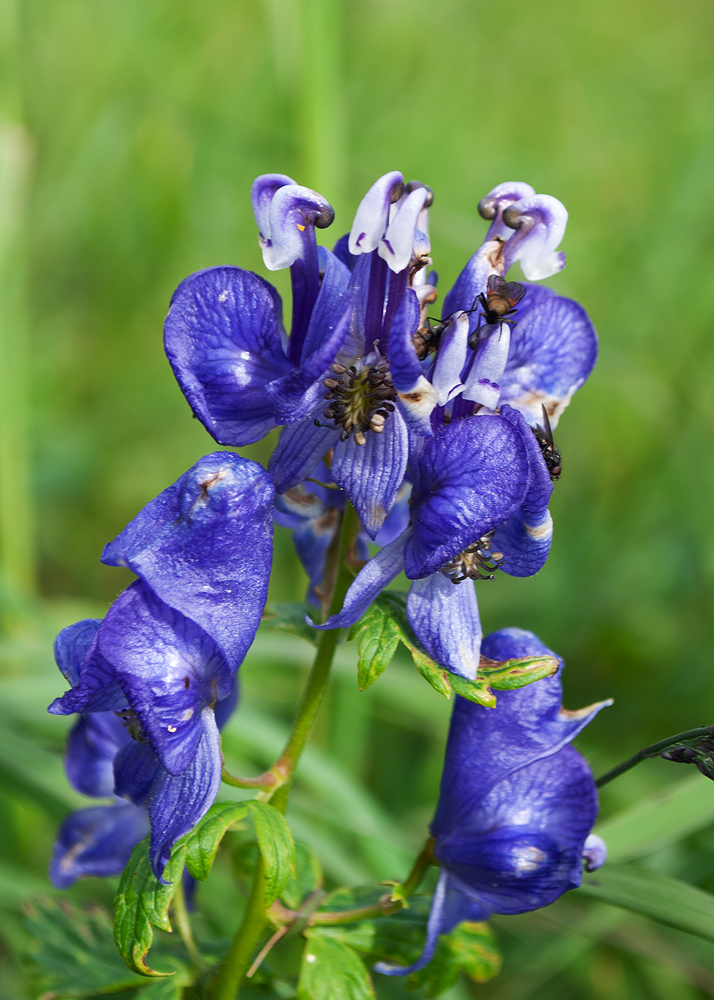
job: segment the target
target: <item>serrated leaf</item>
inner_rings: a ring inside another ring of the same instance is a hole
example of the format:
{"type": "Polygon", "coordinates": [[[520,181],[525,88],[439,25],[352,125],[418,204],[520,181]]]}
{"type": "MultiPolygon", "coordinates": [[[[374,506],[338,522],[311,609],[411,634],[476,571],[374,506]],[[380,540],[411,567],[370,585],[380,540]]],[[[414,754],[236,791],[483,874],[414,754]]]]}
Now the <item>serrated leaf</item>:
{"type": "Polygon", "coordinates": [[[28,960],[36,975],[43,994],[58,998],[90,997],[144,985],[145,979],[127,969],[115,948],[110,915],[97,907],[84,912],[64,902],[56,903],[48,900],[31,903],[25,909],[25,925],[31,940],[28,949],[28,960]]]}
{"type": "Polygon", "coordinates": [[[268,604],[265,608],[261,621],[261,627],[265,629],[295,636],[306,640],[314,645],[316,641],[317,632],[305,622],[305,615],[314,616],[316,607],[306,602],[268,604]]]}
{"type": "Polygon", "coordinates": [[[365,614],[350,630],[349,639],[358,638],[358,683],[360,691],[364,690],[376,680],[391,662],[400,639],[400,631],[392,617],[380,602],[375,602],[365,614]]]}
{"type": "Polygon", "coordinates": [[[280,894],[282,901],[290,908],[294,910],[298,909],[306,897],[322,886],[323,878],[320,865],[312,850],[305,844],[300,841],[295,841],[295,875],[290,877],[280,894]]]}
{"type": "Polygon", "coordinates": [[[492,661],[482,657],[479,668],[479,673],[490,686],[497,690],[510,690],[523,687],[543,678],[551,676],[558,670],[558,660],[551,656],[529,656],[500,662],[492,661]]]}
{"type": "Polygon", "coordinates": [[[300,971],[297,994],[297,1000],[374,1000],[375,994],[370,978],[363,962],[355,951],[348,945],[315,932],[310,932],[303,955],[300,971]]]}
{"type": "Polygon", "coordinates": [[[165,885],[159,882],[152,872],[149,860],[149,838],[145,838],[135,848],[123,873],[114,903],[114,940],[121,956],[132,971],[144,976],[169,976],[175,973],[151,970],[145,960],[152,944],[154,927],[171,932],[168,910],[175,891],[175,884],[182,876],[186,853],[185,838],[178,842],[164,871],[165,885]]]}
{"type": "Polygon", "coordinates": [[[580,888],[576,891],[610,904],[634,911],[662,923],[704,938],[714,942],[714,896],[694,886],[663,874],[636,866],[607,864],[596,872],[585,874],[580,888]]]}
{"type": "Polygon", "coordinates": [[[270,905],[286,886],[291,876],[295,874],[295,845],[289,828],[282,814],[272,806],[253,800],[248,804],[253,814],[256,835],[264,864],[266,887],[266,906],[270,905]]]}
{"type": "Polygon", "coordinates": [[[248,815],[250,811],[249,803],[229,803],[225,802],[213,805],[196,827],[187,837],[185,864],[190,874],[198,880],[206,880],[213,865],[218,848],[224,835],[231,826],[248,815]]]}

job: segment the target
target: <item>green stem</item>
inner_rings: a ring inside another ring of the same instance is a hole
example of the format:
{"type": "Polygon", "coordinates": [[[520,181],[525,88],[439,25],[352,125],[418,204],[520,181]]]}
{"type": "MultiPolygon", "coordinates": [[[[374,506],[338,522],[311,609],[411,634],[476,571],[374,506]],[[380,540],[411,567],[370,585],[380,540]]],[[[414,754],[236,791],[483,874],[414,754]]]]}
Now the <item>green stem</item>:
{"type": "Polygon", "coordinates": [[[265,881],[263,860],[259,857],[254,874],[250,898],[242,921],[228,951],[213,980],[209,989],[210,1000],[234,1000],[238,995],[241,983],[251,964],[252,957],[267,921],[265,906],[265,881]]]}
{"type": "MultiPolygon", "coordinates": [[[[271,770],[275,774],[284,778],[284,782],[272,798],[271,805],[285,813],[292,779],[300,757],[315,722],[327,685],[329,673],[337,645],[340,629],[320,632],[314,662],[305,692],[284,751],[271,770]]],[[[337,572],[327,614],[328,618],[342,608],[346,593],[354,577],[350,567],[354,559],[354,548],[360,528],[359,518],[349,501],[343,514],[339,546],[337,553],[337,572]]],[[[329,566],[324,576],[329,579],[329,566]]]]}
{"type": "Polygon", "coordinates": [[[683,732],[660,741],[641,750],[630,758],[615,767],[596,780],[595,784],[599,788],[625,773],[638,764],[647,759],[655,758],[670,746],[705,736],[714,736],[714,726],[707,726],[683,732]]]}
{"type": "MultiPolygon", "coordinates": [[[[268,775],[274,776],[273,784],[281,782],[270,803],[284,813],[286,808],[293,776],[303,749],[313,727],[326,688],[339,634],[339,628],[320,633],[314,662],[304,694],[284,751],[270,770],[257,779],[233,778],[232,783],[245,788],[245,782],[254,782],[249,787],[269,787],[266,781],[268,775]]],[[[251,965],[252,957],[268,918],[265,909],[265,880],[262,859],[256,869],[247,909],[226,957],[216,973],[210,993],[213,1000],[234,1000],[238,995],[241,983],[251,965]]],[[[354,563],[354,550],[360,527],[359,519],[352,505],[347,503],[341,522],[339,543],[329,554],[324,578],[328,580],[334,577],[335,581],[328,608],[328,617],[340,610],[353,576],[350,566],[354,563]]]]}
{"type": "Polygon", "coordinates": [[[417,858],[409,875],[401,887],[403,896],[408,897],[417,889],[428,867],[437,864],[433,852],[433,848],[435,841],[433,837],[429,837],[426,842],[420,854],[417,858]]]}
{"type": "Polygon", "coordinates": [[[195,942],[186,905],[183,881],[180,877],[177,881],[172,904],[176,926],[190,960],[200,970],[204,968],[204,962],[195,942]]]}

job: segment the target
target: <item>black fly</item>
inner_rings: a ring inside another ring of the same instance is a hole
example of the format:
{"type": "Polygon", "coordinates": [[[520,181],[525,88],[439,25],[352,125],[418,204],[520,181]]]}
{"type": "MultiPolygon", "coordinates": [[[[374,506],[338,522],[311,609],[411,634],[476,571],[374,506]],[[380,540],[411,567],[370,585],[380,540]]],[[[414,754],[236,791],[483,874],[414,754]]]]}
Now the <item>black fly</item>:
{"type": "Polygon", "coordinates": [[[561,457],[560,453],[554,443],[552,431],[547,411],[544,405],[542,405],[543,421],[543,426],[537,425],[531,428],[538,442],[551,480],[555,482],[559,479],[562,472],[561,457]]]}

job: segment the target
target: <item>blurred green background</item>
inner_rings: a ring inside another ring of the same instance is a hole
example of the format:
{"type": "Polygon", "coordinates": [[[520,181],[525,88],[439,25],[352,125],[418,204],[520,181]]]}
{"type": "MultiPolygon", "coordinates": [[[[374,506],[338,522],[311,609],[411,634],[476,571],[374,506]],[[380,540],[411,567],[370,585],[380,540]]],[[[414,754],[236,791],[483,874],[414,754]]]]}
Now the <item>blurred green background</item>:
{"type": "MultiPolygon", "coordinates": [[[[571,708],[612,695],[616,702],[580,741],[595,770],[603,770],[650,741],[713,721],[714,494],[714,6],[702,0],[604,0],[597,4],[408,0],[149,0],[124,4],[105,0],[0,0],[0,612],[4,624],[0,807],[2,972],[9,998],[38,995],[18,956],[24,946],[16,905],[42,888],[57,819],[79,798],[63,786],[60,762],[65,722],[44,716],[44,705],[64,688],[49,651],[53,632],[81,616],[101,613],[130,577],[98,563],[101,549],[143,505],[215,445],[191,415],[162,352],[162,323],[173,288],[192,270],[229,262],[264,273],[249,203],[249,185],[258,172],[283,171],[328,196],[337,221],[321,238],[330,244],[348,229],[358,201],[377,175],[394,168],[433,187],[432,249],[443,295],[485,233],[476,204],[495,183],[516,178],[563,200],[569,211],[566,270],[548,283],[586,306],[601,336],[600,364],[557,428],[565,471],[552,500],[556,531],[551,558],[537,578],[480,585],[479,596],[486,631],[512,624],[535,630],[567,660],[566,703],[571,708]]],[[[347,645],[313,747],[315,759],[346,777],[356,797],[335,819],[318,779],[299,784],[295,807],[334,881],[403,876],[434,806],[449,707],[402,663],[396,663],[369,694],[358,696],[347,645]]],[[[571,930],[594,909],[568,902],[557,938],[542,914],[498,925],[507,958],[504,976],[473,994],[497,999],[714,996],[711,946],[627,916],[623,932],[571,930]]],[[[291,714],[309,652],[263,639],[244,666],[245,705],[234,726],[245,768],[268,760],[291,714]],[[253,737],[240,739],[242,715],[253,737]]],[[[714,889],[714,828],[702,829],[648,857],[650,865],[714,889]]],[[[674,764],[649,763],[603,794],[603,810],[610,813],[689,774],[674,764]]],[[[286,533],[278,532],[273,600],[299,600],[306,583],[286,533]]],[[[272,438],[243,452],[264,462],[274,443],[272,438]]],[[[76,898],[106,898],[100,883],[86,883],[76,898]]]]}

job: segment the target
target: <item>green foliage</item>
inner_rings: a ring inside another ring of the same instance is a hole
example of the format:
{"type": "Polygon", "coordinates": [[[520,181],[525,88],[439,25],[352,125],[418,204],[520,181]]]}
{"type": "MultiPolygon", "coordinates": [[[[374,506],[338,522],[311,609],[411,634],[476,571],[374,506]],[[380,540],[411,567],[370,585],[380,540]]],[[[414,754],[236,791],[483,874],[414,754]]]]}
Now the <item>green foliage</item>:
{"type": "Polygon", "coordinates": [[[584,875],[582,886],[578,891],[599,900],[637,912],[672,927],[714,941],[714,895],[667,875],[636,866],[607,864],[594,873],[584,875]]]}
{"type": "Polygon", "coordinates": [[[35,902],[25,908],[25,926],[31,938],[27,956],[38,986],[44,995],[59,998],[90,997],[143,985],[146,980],[128,970],[118,954],[113,940],[111,919],[105,912],[95,907],[83,911],[69,905],[46,900],[35,902]]]}
{"type": "Polygon", "coordinates": [[[299,1000],[374,1000],[375,994],[364,964],[353,948],[341,941],[332,939],[311,931],[307,936],[307,944],[304,951],[301,965],[297,996],[299,1000]]]}
{"type": "Polygon", "coordinates": [[[266,888],[266,906],[273,902],[288,883],[291,877],[295,877],[295,847],[291,832],[282,814],[272,806],[251,800],[250,804],[258,843],[264,864],[266,888]]]}
{"type": "Polygon", "coordinates": [[[323,876],[319,862],[314,853],[306,844],[296,840],[295,845],[295,873],[290,877],[280,893],[280,898],[290,909],[297,910],[305,899],[323,884],[323,876]]]}
{"type": "Polygon", "coordinates": [[[458,676],[442,668],[429,657],[414,634],[407,619],[405,597],[399,593],[386,591],[381,594],[364,615],[350,630],[349,639],[358,638],[358,682],[361,691],[370,686],[383,672],[391,661],[400,642],[408,649],[418,670],[433,688],[445,698],[450,699],[452,692],[486,707],[495,707],[496,698],[491,689],[509,690],[525,686],[554,673],[558,662],[549,656],[526,657],[498,663],[485,659],[481,661],[478,677],[473,681],[458,676]]]}
{"type": "Polygon", "coordinates": [[[152,970],[145,961],[153,941],[155,927],[170,933],[172,929],[168,913],[175,889],[175,882],[182,877],[186,853],[185,838],[178,842],[164,871],[165,884],[160,883],[153,874],[149,860],[149,842],[147,837],[134,850],[122,876],[115,901],[114,936],[117,947],[123,959],[132,971],[145,976],[168,976],[174,973],[152,970]]]}
{"type": "MultiPolygon", "coordinates": [[[[204,817],[194,829],[185,839],[185,864],[190,874],[198,880],[205,880],[210,873],[220,843],[227,830],[250,813],[250,804],[218,803],[212,806],[204,817]]],[[[174,853],[180,849],[178,843],[174,849],[174,853]]]]}

